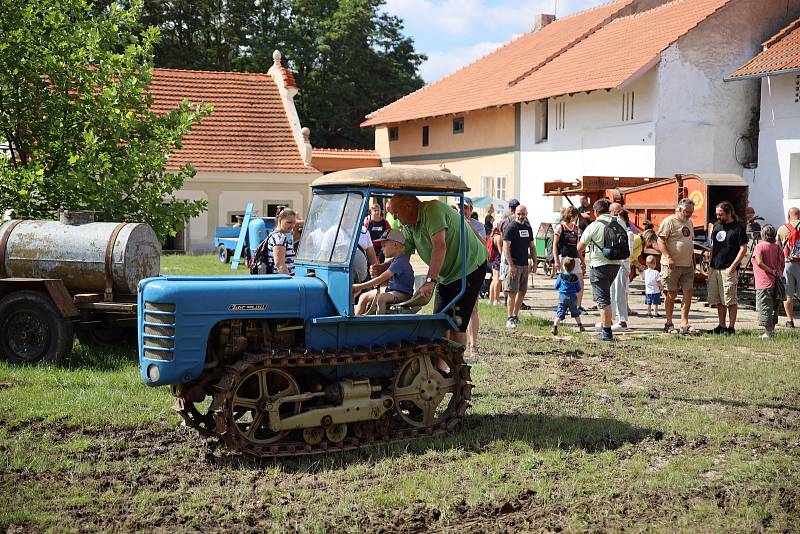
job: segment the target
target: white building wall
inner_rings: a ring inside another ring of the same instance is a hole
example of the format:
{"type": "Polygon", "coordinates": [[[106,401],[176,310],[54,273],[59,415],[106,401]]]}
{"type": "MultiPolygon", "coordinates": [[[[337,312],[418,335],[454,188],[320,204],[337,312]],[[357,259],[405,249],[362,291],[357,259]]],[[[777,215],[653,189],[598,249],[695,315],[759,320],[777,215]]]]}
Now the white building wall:
{"type": "MultiPolygon", "coordinates": [[[[757,80],[745,80],[735,83],[725,82],[724,78],[759,52],[761,44],[787,22],[787,0],[737,0],[698,26],[662,53],[658,71],[658,86],[656,176],[670,176],[676,173],[695,172],[735,173],[747,177],[753,175],[737,162],[735,153],[738,139],[747,134],[759,103],[759,84],[757,80]]],[[[789,0],[788,9],[797,11],[800,1],[789,0]]],[[[740,144],[739,156],[745,155],[740,144]]]]}
{"type": "Polygon", "coordinates": [[[655,127],[653,120],[655,109],[655,88],[656,74],[654,68],[623,91],[598,91],[548,99],[548,140],[536,144],[536,103],[523,104],[521,120],[521,202],[529,207],[531,223],[551,222],[562,203],[561,199],[542,196],[544,183],[550,181],[571,181],[587,175],[638,176],[654,176],[655,160],[655,127]],[[623,120],[623,98],[633,93],[633,113],[623,120]]]}
{"type": "Polygon", "coordinates": [[[800,83],[800,74],[783,74],[764,78],[762,82],[761,105],[758,163],[750,190],[751,203],[758,214],[771,223],[777,225],[783,223],[789,207],[800,207],[800,105],[797,88],[800,83]]]}

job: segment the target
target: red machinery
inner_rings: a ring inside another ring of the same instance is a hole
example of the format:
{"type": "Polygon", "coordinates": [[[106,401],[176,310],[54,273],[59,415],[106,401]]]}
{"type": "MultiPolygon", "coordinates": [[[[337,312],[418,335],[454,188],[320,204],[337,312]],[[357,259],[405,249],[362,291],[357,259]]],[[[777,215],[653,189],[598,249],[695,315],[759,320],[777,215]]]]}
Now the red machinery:
{"type": "Polygon", "coordinates": [[[570,197],[583,195],[587,195],[592,202],[602,198],[623,204],[628,212],[632,223],[642,229],[644,221],[649,219],[657,228],[662,220],[675,212],[676,204],[684,198],[691,198],[695,203],[695,211],[692,219],[698,237],[704,237],[707,225],[715,220],[715,208],[718,203],[726,200],[731,202],[740,220],[744,220],[745,210],[748,203],[748,185],[740,176],[732,174],[677,174],[671,178],[585,176],[576,182],[548,182],[544,184],[544,195],[549,196],[564,196],[571,202],[570,197]]]}

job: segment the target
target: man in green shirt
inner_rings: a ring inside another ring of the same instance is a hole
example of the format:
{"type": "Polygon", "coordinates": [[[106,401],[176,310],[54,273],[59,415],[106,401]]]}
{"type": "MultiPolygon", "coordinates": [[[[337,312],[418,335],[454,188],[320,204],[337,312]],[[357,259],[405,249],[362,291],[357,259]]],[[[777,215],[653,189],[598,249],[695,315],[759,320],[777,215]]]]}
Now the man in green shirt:
{"type": "MultiPolygon", "coordinates": [[[[404,195],[394,195],[390,202],[390,208],[395,218],[402,222],[405,241],[405,254],[410,256],[416,251],[420,257],[429,267],[425,283],[420,287],[418,294],[428,297],[436,287],[436,299],[434,308],[437,313],[461,292],[462,257],[461,240],[462,218],[458,213],[439,200],[421,202],[416,196],[404,195]]],[[[487,251],[464,221],[466,256],[466,290],[454,305],[454,315],[460,318],[459,331],[450,333],[450,339],[466,345],[466,330],[486,273],[487,251]]],[[[373,275],[379,274],[387,267],[384,263],[373,267],[373,275]]]]}

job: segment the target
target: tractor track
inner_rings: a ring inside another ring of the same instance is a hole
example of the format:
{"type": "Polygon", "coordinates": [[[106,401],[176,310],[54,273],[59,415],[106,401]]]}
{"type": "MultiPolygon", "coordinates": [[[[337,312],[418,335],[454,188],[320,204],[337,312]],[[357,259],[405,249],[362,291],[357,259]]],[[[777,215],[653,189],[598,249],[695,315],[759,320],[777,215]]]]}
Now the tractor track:
{"type": "Polygon", "coordinates": [[[220,439],[230,449],[255,458],[284,458],[353,450],[367,446],[390,444],[420,438],[448,435],[456,428],[469,407],[472,387],[469,367],[463,360],[464,346],[445,340],[435,340],[415,344],[407,343],[395,346],[359,347],[349,350],[296,352],[289,350],[275,350],[269,353],[245,353],[240,361],[226,366],[219,380],[211,386],[212,403],[207,413],[201,414],[191,401],[178,397],[174,409],[181,415],[188,426],[195,429],[203,436],[220,439]],[[425,356],[450,359],[450,374],[457,379],[449,406],[437,419],[435,424],[427,426],[414,426],[404,421],[393,407],[384,417],[383,428],[361,437],[350,436],[337,443],[324,439],[319,444],[311,445],[297,438],[266,445],[260,445],[243,438],[235,427],[236,423],[226,416],[229,411],[234,386],[250,371],[257,368],[272,368],[284,370],[385,362],[394,362],[394,373],[408,361],[425,356]]]}

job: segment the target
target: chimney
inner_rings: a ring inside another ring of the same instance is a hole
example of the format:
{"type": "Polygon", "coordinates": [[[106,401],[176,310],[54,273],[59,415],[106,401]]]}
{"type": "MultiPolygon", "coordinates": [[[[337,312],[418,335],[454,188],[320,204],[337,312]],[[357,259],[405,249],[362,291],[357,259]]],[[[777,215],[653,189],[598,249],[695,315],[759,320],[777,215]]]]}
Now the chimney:
{"type": "Polygon", "coordinates": [[[539,31],[546,26],[556,20],[556,16],[552,14],[537,14],[535,18],[533,31],[539,31]]]}

